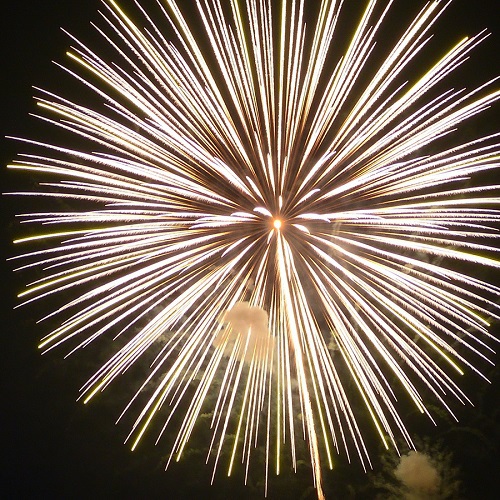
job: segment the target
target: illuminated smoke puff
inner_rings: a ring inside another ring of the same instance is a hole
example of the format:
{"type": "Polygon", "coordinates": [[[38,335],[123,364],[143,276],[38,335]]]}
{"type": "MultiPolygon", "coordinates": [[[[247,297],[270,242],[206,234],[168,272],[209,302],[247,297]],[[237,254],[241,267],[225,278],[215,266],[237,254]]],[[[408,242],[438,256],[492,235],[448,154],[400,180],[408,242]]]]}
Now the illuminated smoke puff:
{"type": "Polygon", "coordinates": [[[406,455],[402,456],[399,464],[394,473],[396,477],[405,485],[408,491],[405,495],[406,500],[433,499],[440,489],[441,481],[438,471],[434,466],[427,455],[413,451],[411,451],[406,455]]]}
{"type": "Polygon", "coordinates": [[[220,323],[226,327],[218,334],[213,343],[214,347],[224,349],[224,355],[228,357],[233,356],[239,360],[243,360],[248,363],[252,361],[262,361],[269,360],[275,344],[274,340],[269,331],[269,321],[267,312],[263,309],[258,307],[252,306],[247,302],[238,302],[221,316],[220,323]]]}

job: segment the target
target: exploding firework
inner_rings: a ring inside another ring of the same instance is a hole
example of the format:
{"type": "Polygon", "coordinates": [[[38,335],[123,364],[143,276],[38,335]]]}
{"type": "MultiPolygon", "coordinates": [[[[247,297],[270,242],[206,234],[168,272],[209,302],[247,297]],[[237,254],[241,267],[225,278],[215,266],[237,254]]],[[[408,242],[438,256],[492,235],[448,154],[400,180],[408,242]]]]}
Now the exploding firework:
{"type": "Polygon", "coordinates": [[[47,122],[79,138],[82,148],[24,141],[44,152],[24,156],[9,167],[51,177],[38,192],[23,194],[65,201],[64,210],[22,215],[23,221],[61,228],[19,240],[40,242],[45,246],[20,256],[24,268],[40,268],[44,275],[20,294],[25,304],[53,296],[65,297],[49,316],[63,319],[39,344],[44,352],[65,344],[71,353],[108,335],[115,339],[115,351],[83,387],[81,397],[87,403],[133,365],[154,356],[150,371],[124,411],[139,407],[129,440],[134,449],[156,419],[164,418],[158,440],[168,426],[176,426],[170,458],[180,459],[202,411],[212,414],[212,439],[209,456],[216,474],[224,444],[230,447],[228,473],[240,457],[248,469],[254,447],[262,445],[266,456],[265,474],[279,470],[282,455],[287,454],[296,467],[298,440],[304,440],[311,458],[314,481],[321,498],[321,463],[333,464],[333,453],[354,450],[364,467],[371,465],[357,415],[360,401],[387,447],[402,435],[410,447],[412,440],[397,411],[396,396],[403,394],[430,417],[421,396],[422,387],[452,413],[450,399],[469,401],[455,380],[466,369],[483,375],[475,365],[493,357],[487,318],[496,317],[498,288],[471,273],[485,266],[499,268],[493,245],[500,216],[494,185],[469,180],[498,167],[499,147],[497,134],[456,145],[452,133],[461,122],[483,111],[500,97],[490,81],[471,91],[446,88],[446,78],[487,35],[483,33],[460,41],[416,78],[409,68],[427,50],[431,28],[447,6],[437,1],[426,4],[381,60],[375,59],[375,43],[391,4],[369,1],[349,39],[337,39],[343,2],[323,0],[306,17],[304,1],[285,1],[278,7],[268,0],[197,1],[199,32],[174,0],[159,1],[154,15],[138,5],[134,20],[112,0],[104,0],[100,28],[106,58],[76,39],[68,56],[77,69],[63,68],[94,93],[99,101],[90,107],[43,90],[38,103],[47,122]]]}

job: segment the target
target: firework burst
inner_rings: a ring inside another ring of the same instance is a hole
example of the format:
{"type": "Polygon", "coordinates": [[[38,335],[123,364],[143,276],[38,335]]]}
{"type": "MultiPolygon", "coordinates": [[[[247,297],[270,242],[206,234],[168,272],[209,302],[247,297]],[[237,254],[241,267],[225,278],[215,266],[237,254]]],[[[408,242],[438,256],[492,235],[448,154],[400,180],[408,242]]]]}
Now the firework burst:
{"type": "Polygon", "coordinates": [[[304,1],[286,1],[278,8],[268,0],[197,1],[203,34],[197,33],[173,0],[158,2],[154,16],[137,4],[138,19],[133,19],[112,0],[105,0],[99,32],[107,49],[105,59],[77,39],[68,56],[78,69],[64,69],[95,93],[102,105],[88,107],[43,90],[39,103],[45,121],[81,138],[93,148],[72,148],[26,141],[46,152],[22,157],[10,167],[55,178],[30,195],[76,201],[80,209],[22,215],[23,220],[60,228],[18,241],[42,240],[44,247],[18,257],[29,267],[44,269],[43,276],[20,294],[24,304],[55,295],[69,297],[50,315],[65,318],[39,344],[45,352],[65,343],[73,352],[106,335],[116,338],[117,350],[82,388],[82,400],[89,401],[131,366],[156,353],[150,372],[128,406],[141,405],[129,439],[134,449],[156,417],[165,419],[160,438],[173,416],[182,413],[170,457],[179,460],[210,394],[213,437],[209,455],[215,475],[227,435],[231,433],[229,473],[238,457],[248,466],[255,445],[266,449],[266,472],[279,471],[281,455],[288,453],[295,468],[297,440],[305,440],[311,457],[315,484],[321,497],[321,460],[332,466],[332,451],[354,450],[365,467],[371,464],[346,381],[350,379],[386,447],[402,435],[411,447],[411,439],[396,409],[396,395],[403,393],[431,419],[420,394],[422,386],[452,412],[449,400],[469,401],[454,379],[465,369],[481,374],[474,361],[491,359],[487,318],[495,316],[498,288],[470,274],[481,266],[499,267],[494,242],[499,216],[495,186],[470,183],[470,178],[498,167],[499,145],[496,134],[451,147],[449,137],[459,123],[484,110],[500,97],[490,81],[471,91],[445,88],[446,77],[464,62],[486,33],[459,41],[424,73],[405,82],[411,65],[427,47],[430,30],[447,5],[437,2],[427,3],[373,71],[375,41],[392,3],[368,2],[340,58],[333,49],[344,2],[324,0],[306,17],[304,1]]]}

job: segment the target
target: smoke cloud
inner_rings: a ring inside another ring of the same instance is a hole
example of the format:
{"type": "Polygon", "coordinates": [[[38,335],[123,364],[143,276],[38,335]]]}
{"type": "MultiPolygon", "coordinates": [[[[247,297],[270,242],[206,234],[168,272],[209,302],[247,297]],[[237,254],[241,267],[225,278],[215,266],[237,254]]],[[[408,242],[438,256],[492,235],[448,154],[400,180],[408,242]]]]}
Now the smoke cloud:
{"type": "Polygon", "coordinates": [[[440,474],[427,455],[413,451],[411,451],[406,455],[402,456],[399,464],[394,472],[395,476],[403,483],[407,490],[404,498],[407,500],[415,500],[434,499],[439,498],[439,493],[441,485],[441,479],[440,474]]]}
{"type": "Polygon", "coordinates": [[[247,302],[238,302],[229,310],[224,313],[219,320],[224,327],[214,340],[213,345],[217,348],[223,348],[225,356],[230,356],[237,342],[236,350],[233,355],[239,360],[243,359],[245,362],[249,362],[253,359],[257,361],[265,360],[268,356],[274,347],[274,337],[270,334],[268,325],[269,321],[267,312],[263,309],[258,307],[252,306],[247,302]]]}

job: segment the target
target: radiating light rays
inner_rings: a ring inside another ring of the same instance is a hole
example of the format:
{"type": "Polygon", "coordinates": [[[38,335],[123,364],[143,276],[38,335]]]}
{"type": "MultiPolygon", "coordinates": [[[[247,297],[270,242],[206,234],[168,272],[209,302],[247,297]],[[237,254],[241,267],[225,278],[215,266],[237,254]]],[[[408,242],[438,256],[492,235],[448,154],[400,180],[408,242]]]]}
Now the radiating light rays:
{"type": "Polygon", "coordinates": [[[356,453],[365,468],[372,467],[364,436],[363,407],[385,446],[395,446],[400,435],[411,446],[411,436],[398,412],[398,399],[406,399],[432,419],[421,394],[423,387],[453,415],[455,402],[470,402],[457,383],[457,375],[492,364],[494,339],[488,331],[489,318],[499,318],[498,287],[473,274],[481,267],[498,268],[498,186],[474,178],[490,179],[500,160],[498,133],[459,144],[455,131],[462,122],[487,109],[500,98],[494,79],[472,90],[446,88],[446,80],[487,36],[484,32],[460,41],[416,76],[411,67],[432,42],[430,32],[448,4],[429,1],[387,50],[384,61],[374,58],[376,44],[393,2],[368,1],[350,39],[339,44],[346,50],[332,65],[345,2],[322,0],[312,14],[303,0],[197,1],[202,37],[194,27],[192,16],[169,0],[146,9],[136,4],[137,20],[112,0],[104,0],[98,32],[103,38],[105,57],[73,37],[68,73],[102,99],[102,106],[89,107],[40,89],[39,106],[46,123],[73,134],[88,147],[74,148],[23,140],[35,153],[21,157],[11,168],[45,177],[41,189],[31,195],[65,202],[64,208],[22,215],[23,222],[42,224],[45,231],[17,240],[17,244],[46,244],[21,256],[21,269],[41,269],[41,276],[19,295],[24,303],[65,295],[46,317],[64,319],[40,341],[44,352],[67,343],[70,354],[108,335],[116,341],[116,350],[82,388],[81,397],[87,403],[135,365],[150,360],[150,370],[123,412],[138,412],[127,440],[134,450],[159,419],[158,444],[170,428],[175,432],[169,461],[181,459],[202,413],[211,412],[212,437],[207,458],[216,476],[228,446],[227,473],[242,460],[247,481],[255,446],[265,447],[265,489],[271,473],[280,471],[285,454],[296,469],[302,440],[309,452],[318,497],[322,497],[322,462],[333,468],[336,452],[356,453]]]}

